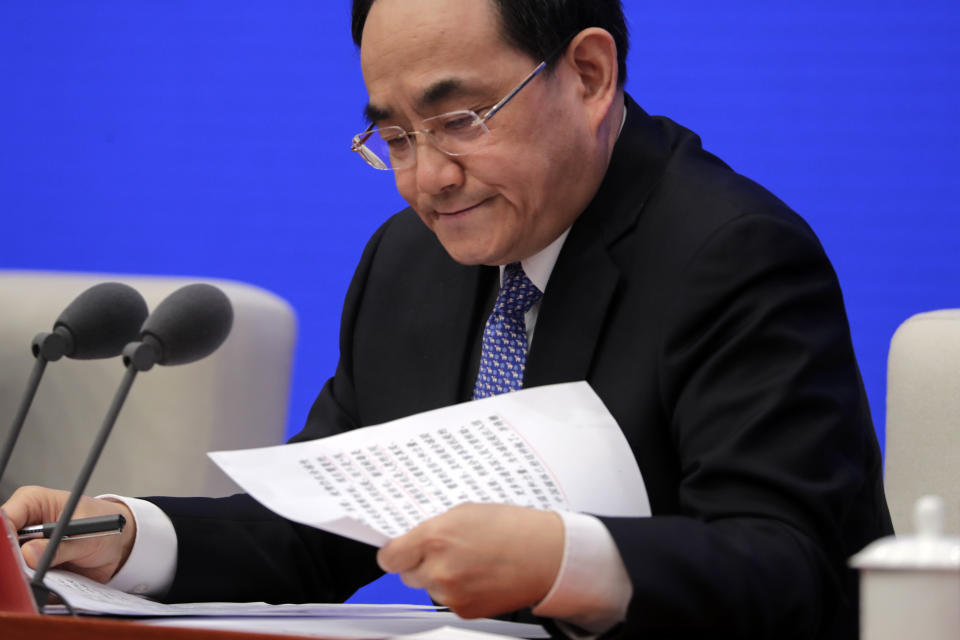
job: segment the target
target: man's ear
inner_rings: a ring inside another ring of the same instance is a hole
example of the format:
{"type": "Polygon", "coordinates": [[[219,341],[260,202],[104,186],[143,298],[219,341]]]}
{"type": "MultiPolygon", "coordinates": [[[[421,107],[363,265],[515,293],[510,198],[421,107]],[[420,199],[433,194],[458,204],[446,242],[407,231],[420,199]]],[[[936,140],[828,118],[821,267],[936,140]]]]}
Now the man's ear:
{"type": "Polygon", "coordinates": [[[604,29],[592,27],[579,32],[572,40],[564,56],[566,62],[576,74],[579,81],[579,98],[587,111],[591,126],[594,131],[598,129],[607,115],[615,97],[618,93],[618,65],[616,44],[611,34],[604,29]]]}

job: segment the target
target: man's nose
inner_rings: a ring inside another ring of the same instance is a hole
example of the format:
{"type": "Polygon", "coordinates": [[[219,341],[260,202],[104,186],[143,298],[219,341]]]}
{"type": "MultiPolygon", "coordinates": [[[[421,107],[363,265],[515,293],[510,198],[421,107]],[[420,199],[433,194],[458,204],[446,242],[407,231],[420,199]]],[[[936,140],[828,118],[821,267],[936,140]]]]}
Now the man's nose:
{"type": "Polygon", "coordinates": [[[420,136],[416,150],[416,173],[419,192],[435,195],[454,189],[462,185],[464,175],[462,167],[456,158],[450,156],[436,148],[425,136],[420,136]]]}

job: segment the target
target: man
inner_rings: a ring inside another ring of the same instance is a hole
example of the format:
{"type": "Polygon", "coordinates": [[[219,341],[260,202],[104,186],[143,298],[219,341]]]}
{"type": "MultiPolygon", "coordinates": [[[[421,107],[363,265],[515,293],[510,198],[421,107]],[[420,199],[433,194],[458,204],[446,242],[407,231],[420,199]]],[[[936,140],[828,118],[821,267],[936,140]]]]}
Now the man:
{"type": "MultiPolygon", "coordinates": [[[[845,559],[891,528],[882,491],[880,456],[856,366],[837,280],[812,231],[782,203],[702,150],[695,135],[667,120],[648,117],[623,91],[627,35],[618,1],[355,0],[353,26],[369,97],[370,128],[354,137],[353,148],[374,168],[393,169],[398,190],[412,207],[385,222],[366,248],[344,304],[339,367],[317,400],[299,440],[319,437],[518,387],[587,379],[624,430],[644,477],[653,518],[599,518],[497,505],[462,505],[393,540],[376,553],[377,563],[465,616],[488,616],[523,609],[558,620],[557,633],[645,637],[856,638],[856,586],[845,559]],[[497,328],[520,335],[520,351],[510,371],[496,357],[497,328]],[[527,303],[519,310],[508,308],[510,290],[527,303]]],[[[136,528],[122,539],[66,544],[58,560],[104,581],[174,600],[212,599],[290,601],[339,599],[377,574],[372,548],[279,519],[243,496],[227,498],[126,500],[136,514],[136,528]]],[[[18,526],[55,517],[64,494],[29,487],[18,492],[6,506],[18,526]]],[[[119,502],[87,499],[79,516],[128,509],[119,502]]],[[[42,541],[23,547],[29,563],[37,561],[42,541]]]]}

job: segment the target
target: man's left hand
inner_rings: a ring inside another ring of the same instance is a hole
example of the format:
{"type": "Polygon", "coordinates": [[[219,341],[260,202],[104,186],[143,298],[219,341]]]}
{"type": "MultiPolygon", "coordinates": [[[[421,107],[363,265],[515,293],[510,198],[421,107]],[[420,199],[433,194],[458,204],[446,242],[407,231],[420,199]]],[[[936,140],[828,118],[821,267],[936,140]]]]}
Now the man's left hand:
{"type": "Polygon", "coordinates": [[[492,504],[462,504],[421,524],[406,534],[392,540],[380,549],[377,556],[379,566],[387,572],[399,573],[403,582],[410,587],[426,589],[432,598],[464,618],[487,617],[535,605],[547,595],[560,569],[564,546],[564,524],[557,513],[516,506],[492,504]]]}

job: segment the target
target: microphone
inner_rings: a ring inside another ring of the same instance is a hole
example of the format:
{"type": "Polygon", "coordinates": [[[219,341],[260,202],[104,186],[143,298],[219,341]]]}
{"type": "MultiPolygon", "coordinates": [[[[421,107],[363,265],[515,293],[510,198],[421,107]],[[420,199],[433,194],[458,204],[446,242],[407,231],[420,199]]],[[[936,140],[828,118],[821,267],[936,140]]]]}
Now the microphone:
{"type": "Polygon", "coordinates": [[[123,350],[125,366],[134,361],[139,371],[149,370],[154,364],[169,365],[185,364],[201,359],[214,352],[225,340],[232,326],[233,312],[228,298],[217,288],[208,284],[198,283],[182,287],[162,301],[144,323],[140,332],[141,342],[128,344],[123,350]]]}
{"type": "Polygon", "coordinates": [[[120,355],[124,346],[137,337],[140,328],[148,314],[147,306],[140,294],[130,286],[114,282],[96,284],[82,293],[68,305],[55,322],[53,332],[38,334],[32,341],[31,348],[35,361],[28,383],[0,456],[0,478],[2,478],[47,364],[64,356],[77,359],[105,358],[120,355]]]}
{"type": "Polygon", "coordinates": [[[184,364],[201,359],[214,352],[227,337],[232,326],[233,314],[232,306],[224,293],[215,287],[205,284],[191,284],[177,290],[164,299],[142,325],[138,341],[128,343],[122,351],[126,371],[91,449],[77,479],[31,580],[31,586],[38,609],[41,613],[51,591],[43,583],[43,579],[50,566],[69,522],[83,493],[138,372],[150,370],[154,365],[171,365],[184,364]]]}

